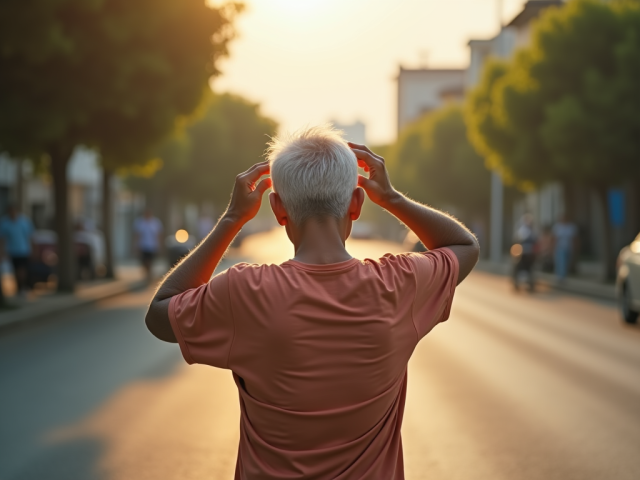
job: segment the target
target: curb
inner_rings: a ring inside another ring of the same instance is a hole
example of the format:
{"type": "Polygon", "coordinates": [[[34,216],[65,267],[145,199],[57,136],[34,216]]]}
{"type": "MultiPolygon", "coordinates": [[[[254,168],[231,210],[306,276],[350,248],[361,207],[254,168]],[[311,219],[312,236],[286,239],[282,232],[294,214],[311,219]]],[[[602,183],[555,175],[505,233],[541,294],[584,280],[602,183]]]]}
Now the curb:
{"type": "MultiPolygon", "coordinates": [[[[554,275],[537,271],[539,272],[534,272],[536,283],[557,291],[610,301],[617,301],[616,289],[614,285],[574,278],[569,278],[564,282],[559,284],[554,275]]],[[[475,268],[480,271],[503,276],[511,276],[511,265],[504,263],[498,264],[486,261],[479,261],[475,268]]]]}
{"type": "Polygon", "coordinates": [[[0,330],[4,329],[8,327],[37,320],[52,315],[95,303],[102,300],[119,295],[145,287],[148,284],[143,280],[138,280],[120,281],[116,280],[105,284],[90,286],[84,288],[74,294],[68,294],[52,295],[34,304],[8,311],[3,311],[0,315],[0,330]]]}

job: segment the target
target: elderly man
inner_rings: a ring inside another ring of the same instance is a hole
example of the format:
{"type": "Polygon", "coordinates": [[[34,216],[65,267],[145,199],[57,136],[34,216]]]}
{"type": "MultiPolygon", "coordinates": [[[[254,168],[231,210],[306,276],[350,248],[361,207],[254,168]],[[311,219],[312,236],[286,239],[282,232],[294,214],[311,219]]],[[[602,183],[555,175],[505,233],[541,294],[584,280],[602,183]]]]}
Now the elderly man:
{"type": "Polygon", "coordinates": [[[241,409],[240,440],[235,479],[403,479],[401,429],[407,383],[407,363],[418,342],[436,325],[448,318],[455,287],[471,272],[480,251],[475,238],[463,225],[443,213],[411,201],[392,188],[384,160],[364,146],[345,143],[334,130],[318,126],[272,143],[267,160],[238,175],[229,207],[209,236],[165,278],[152,301],[145,322],[157,338],[179,344],[185,360],[231,370],[239,392],[241,409]],[[257,214],[263,193],[273,185],[269,200],[278,223],[285,227],[296,256],[280,265],[239,264],[211,278],[215,267],[242,226],[257,214]],[[352,258],[344,247],[354,222],[360,215],[365,192],[373,202],[397,217],[416,233],[429,251],[363,260],[352,258]],[[369,174],[358,176],[358,164],[369,174]]]}

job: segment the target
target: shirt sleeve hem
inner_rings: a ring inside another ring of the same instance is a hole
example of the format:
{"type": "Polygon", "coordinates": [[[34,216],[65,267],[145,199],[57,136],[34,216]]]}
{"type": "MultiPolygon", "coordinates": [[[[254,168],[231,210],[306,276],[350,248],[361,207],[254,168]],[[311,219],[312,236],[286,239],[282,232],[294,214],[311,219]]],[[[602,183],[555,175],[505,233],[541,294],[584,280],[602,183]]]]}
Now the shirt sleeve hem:
{"type": "Polygon", "coordinates": [[[442,316],[439,322],[444,322],[449,318],[451,310],[455,292],[457,285],[457,281],[459,274],[459,264],[456,254],[449,248],[445,247],[441,249],[452,261],[454,269],[453,273],[449,281],[449,293],[447,302],[442,316]]]}
{"type": "Polygon", "coordinates": [[[175,296],[171,298],[168,311],[169,315],[169,319],[171,324],[172,329],[177,340],[182,354],[186,362],[190,365],[196,363],[191,355],[187,345],[181,332],[179,326],[177,316],[175,310],[177,297],[175,296]]]}

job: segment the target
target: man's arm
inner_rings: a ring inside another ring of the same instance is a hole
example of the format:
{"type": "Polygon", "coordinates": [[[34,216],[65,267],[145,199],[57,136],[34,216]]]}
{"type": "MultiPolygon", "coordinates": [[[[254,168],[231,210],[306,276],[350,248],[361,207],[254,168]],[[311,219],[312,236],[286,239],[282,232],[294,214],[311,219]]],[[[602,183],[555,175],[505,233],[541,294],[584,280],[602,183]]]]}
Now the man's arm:
{"type": "Polygon", "coordinates": [[[364,189],[371,200],[394,215],[417,235],[427,249],[434,249],[444,247],[451,248],[458,260],[459,266],[458,285],[471,272],[479,257],[479,246],[476,238],[466,227],[456,220],[444,213],[413,201],[398,192],[392,187],[383,158],[375,154],[365,146],[349,143],[358,160],[358,164],[369,173],[369,178],[359,176],[358,185],[364,189]]]}
{"type": "Polygon", "coordinates": [[[245,224],[255,216],[259,209],[263,193],[271,186],[271,179],[267,178],[258,183],[259,178],[269,173],[269,165],[267,161],[255,165],[247,171],[237,176],[230,204],[210,234],[164,278],[152,300],[145,318],[147,327],[157,338],[169,342],[176,343],[177,341],[169,320],[169,304],[172,297],[207,283],[210,279],[216,267],[234,238],[245,224]]]}

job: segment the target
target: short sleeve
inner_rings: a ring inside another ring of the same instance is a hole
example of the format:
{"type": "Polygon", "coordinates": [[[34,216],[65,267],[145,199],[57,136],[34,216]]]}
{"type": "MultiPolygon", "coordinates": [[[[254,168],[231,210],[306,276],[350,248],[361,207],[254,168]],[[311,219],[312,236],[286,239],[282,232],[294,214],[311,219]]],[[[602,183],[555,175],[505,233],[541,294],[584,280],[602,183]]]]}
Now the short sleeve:
{"type": "Polygon", "coordinates": [[[449,248],[441,248],[418,254],[412,254],[410,258],[413,262],[416,279],[416,290],[413,308],[413,319],[420,340],[439,323],[448,319],[450,312],[454,294],[457,283],[459,267],[457,257],[449,248]]]}
{"type": "Polygon", "coordinates": [[[228,368],[228,360],[234,333],[234,325],[229,298],[229,275],[226,271],[217,275],[206,284],[173,297],[170,302],[169,309],[169,319],[184,358],[190,364],[196,363],[209,365],[221,368],[228,368]]]}

